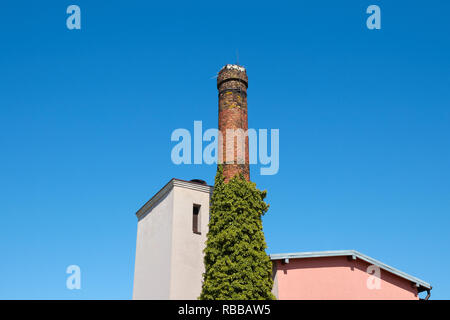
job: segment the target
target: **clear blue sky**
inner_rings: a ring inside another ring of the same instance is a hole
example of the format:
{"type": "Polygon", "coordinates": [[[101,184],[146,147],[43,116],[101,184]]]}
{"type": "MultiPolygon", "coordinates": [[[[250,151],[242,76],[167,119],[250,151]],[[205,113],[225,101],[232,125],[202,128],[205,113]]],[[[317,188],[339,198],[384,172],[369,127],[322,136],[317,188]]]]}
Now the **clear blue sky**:
{"type": "Polygon", "coordinates": [[[262,189],[267,189],[271,207],[263,222],[270,253],[322,250],[355,249],[433,284],[432,298],[449,298],[450,152],[450,3],[446,1],[227,1],[122,1],[1,1],[0,16],[0,299],[129,299],[132,295],[137,220],[134,212],[173,177],[183,179],[202,178],[212,185],[216,166],[172,164],[170,134],[177,128],[193,129],[193,120],[202,120],[204,128],[217,127],[217,91],[214,76],[224,64],[236,62],[236,50],[249,75],[249,127],[280,129],[280,172],[274,176],[259,176],[257,168],[252,169],[252,179],[262,189]],[[82,273],[82,289],[69,291],[65,286],[67,265],[80,265],[82,273]],[[66,28],[66,7],[72,3],[81,6],[82,29],[71,31],[66,28]],[[365,9],[372,3],[381,6],[381,30],[367,30],[365,9]]]}

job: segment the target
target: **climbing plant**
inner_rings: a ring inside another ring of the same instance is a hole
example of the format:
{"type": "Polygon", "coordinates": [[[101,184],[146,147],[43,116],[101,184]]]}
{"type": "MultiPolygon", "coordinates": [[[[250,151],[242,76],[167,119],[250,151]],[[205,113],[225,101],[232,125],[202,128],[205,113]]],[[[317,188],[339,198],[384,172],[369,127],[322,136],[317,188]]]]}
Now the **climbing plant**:
{"type": "Polygon", "coordinates": [[[271,299],[275,298],[271,292],[273,284],[272,275],[272,266],[269,256],[265,253],[266,244],[262,226],[262,217],[267,211],[269,206],[265,203],[266,191],[257,190],[255,183],[245,180],[242,175],[237,175],[225,183],[222,168],[219,164],[216,176],[213,194],[211,199],[209,229],[207,237],[204,260],[205,270],[203,277],[202,291],[199,299],[206,300],[246,300],[271,299]]]}

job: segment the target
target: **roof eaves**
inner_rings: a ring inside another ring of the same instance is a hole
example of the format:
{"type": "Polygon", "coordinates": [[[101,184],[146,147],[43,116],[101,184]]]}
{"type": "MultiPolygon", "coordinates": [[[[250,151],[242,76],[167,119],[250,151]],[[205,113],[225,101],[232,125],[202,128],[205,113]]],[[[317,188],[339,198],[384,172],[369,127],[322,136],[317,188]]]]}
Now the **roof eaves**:
{"type": "Polygon", "coordinates": [[[302,258],[333,257],[338,256],[353,256],[369,263],[377,266],[384,270],[415,283],[418,288],[419,292],[432,289],[432,286],[428,283],[406,273],[381,262],[375,259],[361,253],[355,250],[338,250],[336,251],[330,251],[308,252],[291,253],[281,254],[271,254],[269,258],[272,260],[293,259],[302,258]]]}
{"type": "Polygon", "coordinates": [[[194,182],[173,178],[165,185],[149,200],[139,209],[136,213],[137,218],[140,219],[150,211],[154,205],[158,203],[160,199],[164,198],[174,187],[180,187],[194,190],[203,192],[212,193],[213,187],[208,185],[204,185],[194,182]]]}

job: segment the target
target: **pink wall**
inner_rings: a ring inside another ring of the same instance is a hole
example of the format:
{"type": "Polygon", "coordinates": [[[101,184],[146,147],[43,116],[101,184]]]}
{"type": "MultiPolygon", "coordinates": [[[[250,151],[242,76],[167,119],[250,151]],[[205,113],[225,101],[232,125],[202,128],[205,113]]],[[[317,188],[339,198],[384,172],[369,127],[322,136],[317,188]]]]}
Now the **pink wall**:
{"type": "Polygon", "coordinates": [[[276,280],[275,289],[278,293],[278,299],[285,300],[292,300],[296,299],[303,300],[315,299],[322,300],[333,299],[340,300],[345,299],[349,300],[356,299],[397,299],[402,300],[419,299],[417,292],[417,288],[413,286],[411,282],[381,269],[381,284],[380,289],[368,289],[367,284],[367,280],[370,275],[366,271],[369,264],[359,259],[355,260],[350,260],[344,256],[337,257],[326,257],[310,258],[290,259],[288,264],[283,264],[281,259],[275,261],[275,272],[276,280]]]}

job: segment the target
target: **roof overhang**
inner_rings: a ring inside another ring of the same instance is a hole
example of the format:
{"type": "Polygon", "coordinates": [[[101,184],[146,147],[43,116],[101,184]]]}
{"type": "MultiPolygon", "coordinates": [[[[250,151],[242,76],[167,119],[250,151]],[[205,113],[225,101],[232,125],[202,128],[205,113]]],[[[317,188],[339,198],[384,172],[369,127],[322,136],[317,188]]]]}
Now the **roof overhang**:
{"type": "Polygon", "coordinates": [[[309,252],[290,253],[282,254],[271,254],[270,257],[271,261],[278,260],[282,260],[289,261],[289,259],[313,258],[328,257],[347,256],[352,258],[353,260],[358,259],[362,260],[368,263],[379,267],[379,268],[396,275],[402,278],[406,279],[410,281],[418,288],[418,292],[427,291],[431,290],[432,286],[428,283],[390,266],[383,263],[377,260],[365,255],[355,250],[339,250],[337,251],[331,251],[309,252]]]}
{"type": "Polygon", "coordinates": [[[139,209],[136,213],[137,218],[139,219],[147,213],[162,199],[175,187],[180,187],[194,190],[202,192],[211,193],[213,192],[213,187],[208,185],[198,183],[198,182],[189,181],[173,178],[162,188],[148,201],[139,209]]]}

